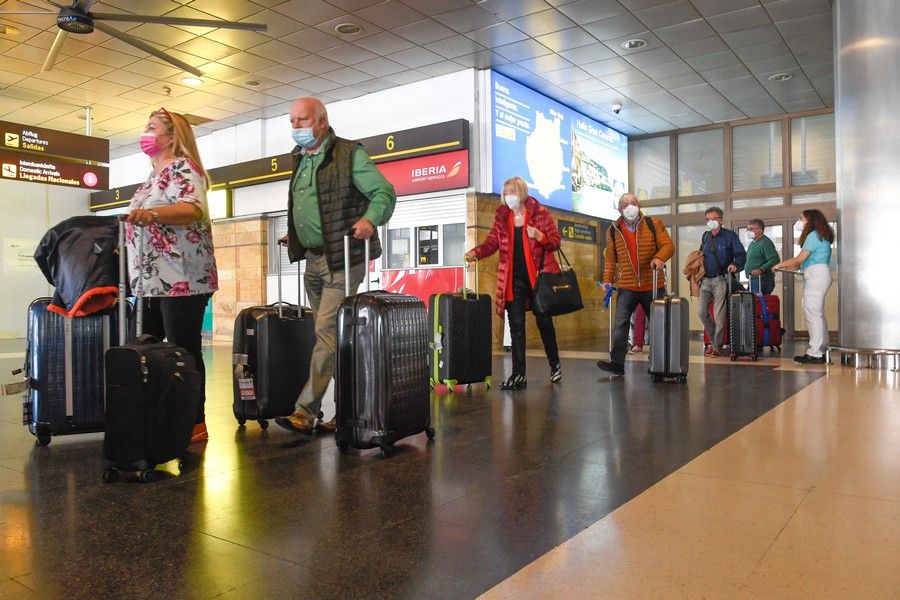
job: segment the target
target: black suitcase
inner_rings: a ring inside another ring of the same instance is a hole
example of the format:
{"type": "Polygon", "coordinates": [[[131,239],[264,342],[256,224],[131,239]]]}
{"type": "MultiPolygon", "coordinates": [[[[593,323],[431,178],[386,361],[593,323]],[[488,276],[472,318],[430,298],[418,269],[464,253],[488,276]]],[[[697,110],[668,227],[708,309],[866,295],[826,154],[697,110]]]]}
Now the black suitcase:
{"type": "Polygon", "coordinates": [[[728,303],[728,314],[730,357],[733,362],[740,357],[749,357],[754,361],[758,361],[758,351],[756,337],[756,299],[753,293],[746,291],[736,291],[729,296],[728,303]]]}
{"type": "Polygon", "coordinates": [[[312,350],[315,343],[314,319],[310,309],[281,302],[281,248],[277,249],[278,302],[272,305],[247,308],[239,313],[235,322],[233,342],[233,413],[239,424],[244,425],[247,420],[257,420],[262,428],[267,428],[269,419],[290,415],[294,410],[296,400],[308,379],[312,350]]]}
{"type": "MultiPolygon", "coordinates": [[[[106,378],[106,426],[103,445],[104,481],[113,482],[122,474],[136,476],[146,483],[154,479],[156,465],[180,458],[185,454],[190,441],[201,397],[203,379],[191,354],[182,348],[170,343],[161,342],[151,335],[142,335],[142,278],[138,278],[136,328],[138,337],[133,343],[125,344],[124,336],[120,338],[122,345],[108,349],[104,358],[106,378]]],[[[119,322],[125,318],[125,272],[124,225],[119,224],[120,275],[119,322]]],[[[140,246],[143,242],[144,229],[140,228],[140,246]]]]}
{"type": "Polygon", "coordinates": [[[39,445],[49,445],[51,436],[104,430],[105,399],[104,354],[107,349],[117,344],[119,324],[114,311],[107,311],[89,316],[70,318],[47,310],[51,298],[38,298],[30,304],[27,317],[26,381],[27,390],[23,406],[23,422],[36,437],[39,445]]]}
{"type": "MultiPolygon", "coordinates": [[[[667,295],[652,300],[649,318],[650,328],[650,341],[649,372],[652,382],[659,382],[666,378],[674,378],[680,383],[686,383],[689,366],[689,304],[686,298],[667,295]]],[[[657,289],[656,271],[654,271],[654,295],[657,289]]]]}
{"type": "Polygon", "coordinates": [[[176,345],[162,342],[150,335],[142,335],[134,343],[108,349],[105,359],[107,391],[106,429],[103,446],[104,466],[104,480],[108,482],[115,480],[119,472],[137,473],[143,481],[151,481],[154,476],[153,466],[182,457],[189,444],[200,398],[202,379],[191,354],[176,345]]]}
{"type": "Polygon", "coordinates": [[[471,295],[465,289],[459,293],[431,295],[429,299],[429,317],[432,339],[428,353],[430,378],[432,388],[442,382],[452,390],[458,384],[484,383],[489,390],[491,384],[492,362],[491,333],[492,327],[492,301],[489,295],[471,295]]]}
{"type": "MultiPolygon", "coordinates": [[[[429,334],[427,311],[423,302],[414,296],[378,291],[349,296],[349,272],[347,295],[338,311],[335,375],[336,426],[335,438],[341,453],[351,446],[362,449],[380,447],[384,456],[392,454],[394,441],[425,431],[429,439],[434,437],[430,412],[430,395],[427,357],[429,334]]],[[[345,267],[349,271],[349,240],[345,238],[345,267]]],[[[366,265],[369,254],[366,243],[366,265]]]]}

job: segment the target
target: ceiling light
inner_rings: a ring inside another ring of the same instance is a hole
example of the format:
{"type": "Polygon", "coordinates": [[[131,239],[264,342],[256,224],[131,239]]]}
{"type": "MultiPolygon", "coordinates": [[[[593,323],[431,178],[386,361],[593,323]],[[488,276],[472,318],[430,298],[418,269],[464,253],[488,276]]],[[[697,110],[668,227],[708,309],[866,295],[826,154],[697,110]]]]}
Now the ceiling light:
{"type": "Polygon", "coordinates": [[[199,86],[203,84],[203,80],[199,78],[193,77],[185,77],[180,80],[185,84],[191,86],[199,86]]]}
{"type": "Polygon", "coordinates": [[[0,34],[4,35],[13,36],[17,36],[21,34],[20,30],[12,26],[8,25],[0,25],[0,34]]]}
{"type": "Polygon", "coordinates": [[[633,49],[637,49],[645,47],[647,44],[646,40],[638,38],[630,39],[625,41],[620,44],[621,47],[628,50],[633,49]]]}
{"type": "Polygon", "coordinates": [[[774,82],[779,82],[786,81],[792,79],[792,74],[787,72],[780,72],[782,73],[777,73],[769,76],[768,79],[774,82]]]}
{"type": "Polygon", "coordinates": [[[362,27],[356,23],[348,22],[346,23],[341,23],[335,26],[334,30],[338,33],[346,35],[351,35],[359,33],[362,31],[362,27]]]}

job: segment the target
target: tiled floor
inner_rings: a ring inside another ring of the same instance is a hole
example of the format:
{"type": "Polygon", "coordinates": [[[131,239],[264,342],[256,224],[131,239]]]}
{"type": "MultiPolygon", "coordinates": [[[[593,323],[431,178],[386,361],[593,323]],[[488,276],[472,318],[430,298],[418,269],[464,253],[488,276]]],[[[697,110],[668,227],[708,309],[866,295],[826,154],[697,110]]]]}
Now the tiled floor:
{"type": "MultiPolygon", "coordinates": [[[[896,572],[883,564],[897,553],[898,413],[886,380],[857,382],[853,370],[823,378],[824,367],[796,368],[778,358],[755,364],[693,359],[688,384],[649,385],[642,356],[629,363],[627,377],[612,380],[596,370],[594,353],[564,353],[564,382],[551,387],[545,359],[530,357],[528,390],[511,394],[492,390],[432,398],[436,439],[429,444],[422,435],[401,442],[399,454],[385,461],[374,451],[340,456],[331,438],[301,439],[277,428],[237,427],[230,410],[230,348],[210,348],[209,443],[193,446],[184,474],[149,485],[100,482],[100,433],[56,438],[50,446],[38,449],[22,425],[16,398],[5,398],[0,408],[0,598],[473,598],[494,587],[487,597],[735,597],[825,589],[836,597],[874,597],[897,588],[896,572]],[[828,568],[828,577],[806,574],[798,581],[795,566],[828,568]],[[854,555],[842,562],[845,553],[876,552],[883,562],[854,555]],[[853,519],[857,500],[865,514],[858,530],[853,519]]],[[[0,373],[21,362],[14,348],[0,347],[0,373]]],[[[494,376],[504,374],[509,356],[496,356],[494,376]]]]}

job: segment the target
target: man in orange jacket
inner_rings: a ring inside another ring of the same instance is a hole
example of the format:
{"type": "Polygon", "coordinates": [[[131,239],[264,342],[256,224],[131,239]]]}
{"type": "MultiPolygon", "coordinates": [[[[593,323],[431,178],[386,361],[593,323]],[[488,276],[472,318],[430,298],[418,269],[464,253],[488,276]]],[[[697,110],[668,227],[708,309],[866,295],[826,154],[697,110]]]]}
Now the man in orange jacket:
{"type": "MultiPolygon", "coordinates": [[[[655,271],[663,270],[665,263],[674,255],[674,245],[663,223],[656,217],[646,217],[641,213],[638,199],[634,194],[626,193],[621,196],[619,202],[620,217],[608,229],[606,235],[605,266],[601,285],[608,291],[615,282],[618,289],[613,341],[609,360],[598,360],[597,367],[615,375],[624,375],[624,366],[631,317],[637,306],[642,305],[646,315],[650,315],[650,305],[654,295],[653,284],[655,271]]],[[[665,294],[665,282],[661,279],[659,293],[665,294]]]]}

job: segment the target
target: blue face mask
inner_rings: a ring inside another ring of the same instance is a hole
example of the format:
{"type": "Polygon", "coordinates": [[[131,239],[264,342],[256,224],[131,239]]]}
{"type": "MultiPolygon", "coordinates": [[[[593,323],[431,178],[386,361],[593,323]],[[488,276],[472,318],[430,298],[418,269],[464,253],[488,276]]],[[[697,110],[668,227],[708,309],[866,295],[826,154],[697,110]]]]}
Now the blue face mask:
{"type": "Polygon", "coordinates": [[[314,145],[316,141],[316,138],[312,128],[294,128],[291,133],[292,137],[296,144],[302,148],[306,149],[314,145]]]}

